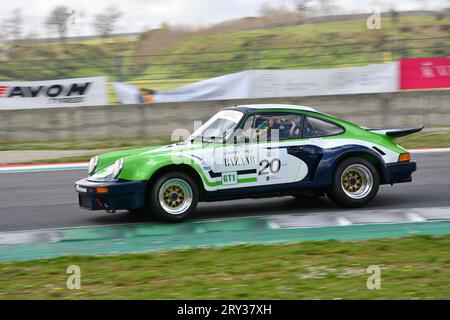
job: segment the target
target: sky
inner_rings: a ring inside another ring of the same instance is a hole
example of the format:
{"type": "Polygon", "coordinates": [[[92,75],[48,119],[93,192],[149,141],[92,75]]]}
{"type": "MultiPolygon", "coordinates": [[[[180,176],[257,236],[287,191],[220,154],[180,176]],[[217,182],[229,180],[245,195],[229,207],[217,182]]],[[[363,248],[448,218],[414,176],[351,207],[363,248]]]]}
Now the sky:
{"type": "MultiPolygon", "coordinates": [[[[20,8],[25,21],[23,30],[25,34],[34,33],[41,37],[54,36],[49,34],[44,24],[46,17],[53,7],[57,5],[65,5],[74,10],[75,14],[69,30],[69,36],[91,35],[95,32],[92,27],[93,16],[105,10],[105,8],[111,5],[117,6],[123,13],[115,33],[139,32],[149,29],[159,27],[163,22],[180,25],[205,26],[230,19],[259,15],[261,7],[265,4],[269,4],[274,7],[294,8],[294,0],[176,0],[79,0],[75,1],[65,0],[15,0],[2,3],[2,9],[0,13],[0,22],[9,17],[15,8],[20,8]]],[[[356,12],[363,13],[377,6],[383,8],[394,7],[399,10],[426,9],[430,10],[450,6],[450,0],[333,0],[328,0],[340,6],[344,12],[352,13],[356,12]]]]}

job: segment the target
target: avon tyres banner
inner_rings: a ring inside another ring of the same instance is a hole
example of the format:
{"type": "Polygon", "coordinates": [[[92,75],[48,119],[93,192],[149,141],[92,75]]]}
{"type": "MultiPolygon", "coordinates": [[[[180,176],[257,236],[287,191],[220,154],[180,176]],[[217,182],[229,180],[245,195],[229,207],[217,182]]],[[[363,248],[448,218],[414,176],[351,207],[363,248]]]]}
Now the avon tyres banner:
{"type": "Polygon", "coordinates": [[[107,88],[107,77],[90,77],[88,78],[79,78],[43,81],[23,82],[0,82],[0,110],[39,108],[66,107],[79,106],[108,105],[107,88]]]}
{"type": "Polygon", "coordinates": [[[405,59],[400,59],[400,90],[417,89],[449,88],[450,88],[450,57],[438,57],[436,58],[427,58],[405,59]]]}

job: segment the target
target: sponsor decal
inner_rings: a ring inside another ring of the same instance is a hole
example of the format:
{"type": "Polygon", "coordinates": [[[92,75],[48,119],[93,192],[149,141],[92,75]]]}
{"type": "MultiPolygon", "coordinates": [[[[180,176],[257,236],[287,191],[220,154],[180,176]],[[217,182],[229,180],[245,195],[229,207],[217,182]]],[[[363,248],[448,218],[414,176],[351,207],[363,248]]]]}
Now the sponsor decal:
{"type": "Polygon", "coordinates": [[[60,96],[83,96],[87,91],[92,82],[87,82],[85,83],[74,83],[70,85],[55,84],[48,86],[42,86],[44,85],[34,87],[32,86],[18,86],[12,87],[4,86],[2,87],[7,89],[11,88],[6,96],[6,97],[10,98],[19,97],[28,98],[40,96],[52,97],[53,98],[60,96]]]}
{"type": "Polygon", "coordinates": [[[241,155],[237,154],[235,155],[229,156],[224,157],[224,163],[225,167],[244,166],[249,165],[256,164],[256,157],[253,155],[241,155]]]}
{"type": "Polygon", "coordinates": [[[222,184],[225,185],[233,185],[237,184],[238,180],[238,177],[237,172],[223,172],[222,175],[222,184]]]}
{"type": "Polygon", "coordinates": [[[450,88],[450,57],[438,57],[434,58],[400,59],[400,90],[422,89],[445,88],[450,88]]]}
{"type": "Polygon", "coordinates": [[[65,79],[44,81],[22,82],[0,82],[0,108],[5,109],[19,109],[36,107],[75,106],[100,105],[105,105],[108,103],[106,91],[106,85],[107,79],[104,77],[91,77],[87,78],[83,78],[65,79]]]}

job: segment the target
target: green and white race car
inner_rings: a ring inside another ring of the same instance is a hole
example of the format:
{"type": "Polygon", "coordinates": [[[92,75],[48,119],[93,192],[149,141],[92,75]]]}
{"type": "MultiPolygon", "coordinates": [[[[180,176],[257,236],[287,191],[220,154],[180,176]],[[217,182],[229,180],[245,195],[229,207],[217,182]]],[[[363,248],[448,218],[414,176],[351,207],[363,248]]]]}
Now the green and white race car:
{"type": "Polygon", "coordinates": [[[248,197],[253,198],[291,195],[297,197],[314,197],[326,194],[336,204],[347,207],[361,207],[375,197],[381,184],[392,184],[412,181],[411,175],[416,169],[416,163],[411,161],[409,152],[394,142],[394,138],[420,131],[424,127],[406,127],[375,129],[368,129],[317,111],[307,106],[275,105],[245,105],[226,108],[215,115],[184,141],[165,146],[143,148],[109,153],[91,158],[89,165],[89,177],[75,183],[79,198],[79,203],[82,208],[112,212],[119,210],[145,210],[159,219],[170,221],[178,221],[193,213],[199,201],[213,201],[248,197]]]}

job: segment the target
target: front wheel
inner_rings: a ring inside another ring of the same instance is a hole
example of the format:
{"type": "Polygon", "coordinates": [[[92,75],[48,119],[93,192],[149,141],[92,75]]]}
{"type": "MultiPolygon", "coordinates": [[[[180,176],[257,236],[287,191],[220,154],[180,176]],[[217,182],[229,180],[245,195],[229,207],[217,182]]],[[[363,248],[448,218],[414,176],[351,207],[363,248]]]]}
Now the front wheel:
{"type": "Polygon", "coordinates": [[[172,222],[180,221],[185,218],[193,212],[197,206],[199,195],[198,188],[193,180],[187,175],[183,173],[173,172],[162,175],[160,178],[159,177],[149,191],[148,198],[151,212],[153,216],[159,220],[162,220],[172,222]]]}
{"type": "Polygon", "coordinates": [[[377,171],[373,164],[365,159],[353,157],[343,160],[337,167],[333,176],[333,183],[327,194],[330,199],[337,204],[345,207],[354,208],[363,206],[373,199],[377,194],[379,187],[379,176],[377,171]]]}

